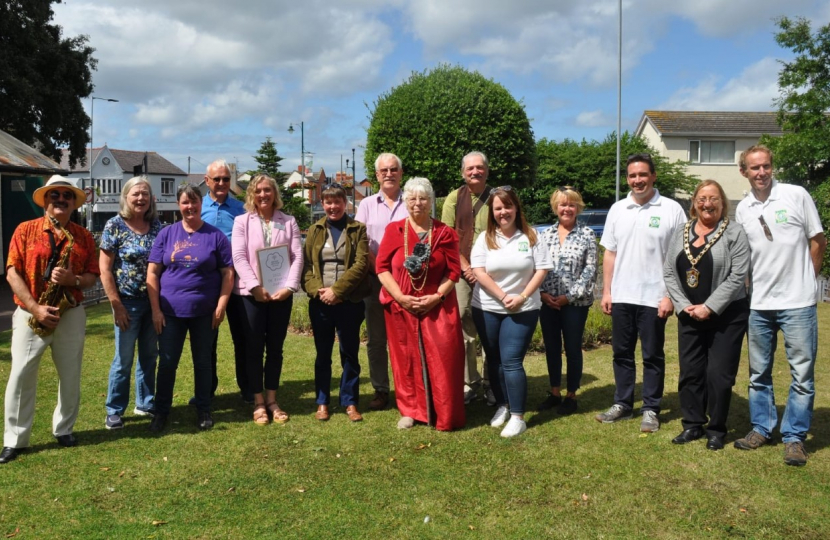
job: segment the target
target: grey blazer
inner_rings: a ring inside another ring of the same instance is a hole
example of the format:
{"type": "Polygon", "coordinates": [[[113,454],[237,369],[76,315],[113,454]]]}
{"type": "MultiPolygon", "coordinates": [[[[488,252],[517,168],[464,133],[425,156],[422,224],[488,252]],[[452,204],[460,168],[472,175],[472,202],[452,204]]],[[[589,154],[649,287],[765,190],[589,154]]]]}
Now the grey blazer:
{"type": "MultiPolygon", "coordinates": [[[[716,314],[721,314],[732,301],[747,297],[746,280],[750,265],[750,248],[743,227],[731,219],[724,233],[710,250],[713,262],[713,289],[705,302],[706,306],[716,314]]],[[[676,312],[679,313],[691,303],[685,294],[681,280],[683,276],[678,275],[676,268],[677,255],[683,252],[685,227],[680,227],[670,242],[663,270],[665,283],[676,312]]]]}

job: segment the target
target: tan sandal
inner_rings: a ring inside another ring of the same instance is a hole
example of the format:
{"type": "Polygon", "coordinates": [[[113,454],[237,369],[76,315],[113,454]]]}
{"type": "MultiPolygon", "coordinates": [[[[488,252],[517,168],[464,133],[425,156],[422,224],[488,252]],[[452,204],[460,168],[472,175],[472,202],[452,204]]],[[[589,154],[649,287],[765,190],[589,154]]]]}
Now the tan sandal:
{"type": "Polygon", "coordinates": [[[264,426],[269,424],[269,413],[267,407],[264,403],[254,405],[253,416],[253,420],[256,425],[264,426]]]}
{"type": "Polygon", "coordinates": [[[285,411],[281,409],[277,402],[273,402],[266,405],[268,413],[270,414],[274,422],[281,424],[285,423],[289,421],[289,415],[285,411]]]}

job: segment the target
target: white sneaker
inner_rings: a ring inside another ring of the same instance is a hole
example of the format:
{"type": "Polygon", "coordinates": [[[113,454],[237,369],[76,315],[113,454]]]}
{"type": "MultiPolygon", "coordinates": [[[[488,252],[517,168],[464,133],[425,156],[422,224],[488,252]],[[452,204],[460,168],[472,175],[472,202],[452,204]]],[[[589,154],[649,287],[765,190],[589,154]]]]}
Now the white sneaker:
{"type": "Polygon", "coordinates": [[[509,410],[506,405],[501,405],[497,410],[495,414],[492,418],[489,424],[493,427],[501,427],[507,421],[510,416],[509,410]]]}
{"type": "Polygon", "coordinates": [[[512,414],[509,421],[501,433],[501,437],[509,438],[510,437],[514,437],[523,433],[527,429],[525,421],[518,416],[512,414]]]}

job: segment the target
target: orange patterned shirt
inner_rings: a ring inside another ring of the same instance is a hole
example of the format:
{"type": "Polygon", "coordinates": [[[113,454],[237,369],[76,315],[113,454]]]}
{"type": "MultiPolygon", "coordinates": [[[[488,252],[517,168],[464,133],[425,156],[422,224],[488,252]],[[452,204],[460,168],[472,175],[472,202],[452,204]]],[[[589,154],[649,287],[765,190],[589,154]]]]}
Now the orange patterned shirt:
{"type": "MultiPolygon", "coordinates": [[[[23,279],[34,298],[38,300],[48,284],[43,278],[52,250],[47,230],[53,231],[56,245],[61,247],[62,254],[69,241],[56,231],[49,219],[43,217],[21,223],[15,230],[11,240],[6,268],[13,267],[23,279]]],[[[67,227],[75,242],[69,259],[71,271],[78,276],[88,272],[100,276],[96,246],[90,231],[70,221],[67,227]]],[[[83,293],[80,289],[69,287],[70,292],[79,303],[83,300],[83,293]]],[[[14,302],[25,309],[24,303],[14,294],[14,302]]]]}

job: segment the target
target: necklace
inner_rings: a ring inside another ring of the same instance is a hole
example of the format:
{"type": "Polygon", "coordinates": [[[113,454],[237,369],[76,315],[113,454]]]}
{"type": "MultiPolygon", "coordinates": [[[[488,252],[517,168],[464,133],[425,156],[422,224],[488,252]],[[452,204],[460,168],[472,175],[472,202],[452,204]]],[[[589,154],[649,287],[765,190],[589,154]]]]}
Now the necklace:
{"type": "Polygon", "coordinates": [[[703,247],[697,257],[692,256],[690,247],[689,234],[693,221],[688,221],[685,226],[684,235],[684,251],[691,264],[691,268],[686,271],[686,283],[691,288],[696,288],[699,284],[700,272],[694,267],[701,259],[722,236],[729,222],[729,218],[724,218],[720,226],[714,235],[703,247]]]}
{"type": "MultiPolygon", "coordinates": [[[[427,259],[418,274],[413,276],[411,273],[407,272],[412,286],[415,291],[420,292],[425,285],[427,279],[429,267],[429,260],[427,259]],[[416,281],[420,280],[420,286],[416,285],[416,281]]],[[[408,248],[408,231],[411,226],[409,218],[406,221],[404,233],[404,254],[405,258],[410,256],[408,248]]],[[[431,247],[433,230],[432,223],[429,224],[427,246],[431,247]]],[[[414,227],[412,227],[414,233],[414,227]]]]}

